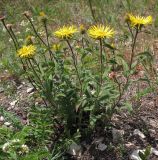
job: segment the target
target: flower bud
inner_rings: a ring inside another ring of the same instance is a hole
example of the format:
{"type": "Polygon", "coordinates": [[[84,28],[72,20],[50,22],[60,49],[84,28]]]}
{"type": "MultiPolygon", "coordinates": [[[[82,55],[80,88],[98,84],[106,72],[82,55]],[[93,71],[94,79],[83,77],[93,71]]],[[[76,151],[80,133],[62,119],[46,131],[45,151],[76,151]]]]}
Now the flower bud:
{"type": "Polygon", "coordinates": [[[31,17],[31,13],[28,11],[26,11],[22,14],[25,15],[27,17],[31,17]]]}
{"type": "Polygon", "coordinates": [[[112,72],[109,73],[108,76],[110,79],[114,79],[116,77],[116,73],[112,71],[112,72]]]}

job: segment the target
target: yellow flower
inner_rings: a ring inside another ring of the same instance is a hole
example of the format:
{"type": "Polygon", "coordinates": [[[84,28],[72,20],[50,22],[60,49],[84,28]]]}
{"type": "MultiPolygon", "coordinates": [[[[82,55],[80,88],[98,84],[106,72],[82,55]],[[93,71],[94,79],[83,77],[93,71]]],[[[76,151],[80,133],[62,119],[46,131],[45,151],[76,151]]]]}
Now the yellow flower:
{"type": "Polygon", "coordinates": [[[17,55],[21,58],[31,58],[35,55],[36,47],[33,45],[27,45],[29,46],[24,45],[21,49],[18,50],[17,55]]]}
{"type": "Polygon", "coordinates": [[[42,22],[46,22],[47,18],[47,16],[44,12],[40,12],[39,15],[39,20],[44,21],[42,22]]]}
{"type": "Polygon", "coordinates": [[[135,16],[131,14],[127,14],[127,18],[129,22],[130,22],[133,27],[135,27],[135,26],[139,28],[145,25],[151,24],[153,20],[152,17],[153,16],[142,17],[144,16],[135,16]]]}
{"type": "Polygon", "coordinates": [[[46,14],[44,12],[40,12],[39,15],[42,17],[46,17],[46,14]]]}
{"type": "Polygon", "coordinates": [[[54,33],[55,36],[61,39],[66,39],[73,38],[71,37],[75,34],[74,33],[78,32],[77,28],[76,27],[72,25],[73,26],[64,26],[56,31],[54,33]]]}
{"type": "Polygon", "coordinates": [[[89,36],[95,39],[99,39],[108,38],[112,37],[114,34],[115,33],[113,29],[108,26],[106,26],[99,24],[101,25],[95,25],[90,27],[88,31],[89,36]]]}

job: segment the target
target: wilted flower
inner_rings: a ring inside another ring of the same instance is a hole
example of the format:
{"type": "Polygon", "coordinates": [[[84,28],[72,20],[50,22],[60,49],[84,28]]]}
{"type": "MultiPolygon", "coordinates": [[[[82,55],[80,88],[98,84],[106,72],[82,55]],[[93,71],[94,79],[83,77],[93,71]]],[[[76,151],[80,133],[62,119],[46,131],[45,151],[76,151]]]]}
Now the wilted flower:
{"type": "Polygon", "coordinates": [[[6,26],[9,30],[13,25],[11,24],[6,24],[6,26]]]}
{"type": "Polygon", "coordinates": [[[109,73],[108,76],[110,79],[114,79],[116,77],[116,73],[112,71],[112,72],[109,73]]]}
{"type": "Polygon", "coordinates": [[[31,15],[32,14],[28,11],[26,11],[22,14],[26,16],[26,17],[30,17],[31,15]]]}
{"type": "Polygon", "coordinates": [[[89,36],[95,39],[100,39],[109,38],[113,36],[114,34],[115,33],[113,29],[108,26],[100,25],[93,25],[95,26],[91,26],[88,31],[89,36]]]}
{"type": "Polygon", "coordinates": [[[139,29],[143,26],[151,24],[153,20],[152,17],[153,16],[142,17],[144,16],[135,16],[132,14],[127,14],[127,16],[126,21],[127,19],[129,23],[130,22],[133,27],[138,27],[139,29]]]}
{"type": "Polygon", "coordinates": [[[60,28],[56,31],[54,33],[55,36],[61,39],[67,39],[72,38],[73,35],[77,32],[78,32],[76,27],[72,25],[73,26],[64,26],[61,28],[60,28]]]}
{"type": "Polygon", "coordinates": [[[0,20],[4,20],[5,18],[5,16],[0,16],[0,20]]]}
{"type": "Polygon", "coordinates": [[[35,55],[36,47],[33,45],[27,45],[29,46],[24,45],[21,49],[19,49],[17,53],[20,58],[31,58],[35,55]]]}

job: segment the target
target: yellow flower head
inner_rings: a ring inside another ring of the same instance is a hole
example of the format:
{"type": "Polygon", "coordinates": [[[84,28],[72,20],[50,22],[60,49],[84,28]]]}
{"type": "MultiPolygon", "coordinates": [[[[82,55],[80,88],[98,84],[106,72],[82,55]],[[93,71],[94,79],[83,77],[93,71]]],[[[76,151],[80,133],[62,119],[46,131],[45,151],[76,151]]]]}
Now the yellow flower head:
{"type": "Polygon", "coordinates": [[[40,12],[39,15],[39,20],[44,21],[42,22],[46,22],[47,18],[47,16],[44,12],[40,12]]]}
{"type": "Polygon", "coordinates": [[[35,55],[36,47],[33,45],[27,45],[29,46],[24,45],[21,49],[18,50],[17,55],[21,58],[31,58],[35,55]]]}
{"type": "Polygon", "coordinates": [[[55,36],[61,39],[67,39],[72,38],[73,35],[77,32],[78,32],[77,28],[76,27],[72,25],[73,26],[64,26],[56,31],[54,33],[55,36]]]}
{"type": "Polygon", "coordinates": [[[108,26],[106,26],[99,24],[101,25],[95,25],[90,27],[88,31],[89,36],[95,39],[99,39],[108,38],[112,37],[114,34],[115,33],[113,29],[108,26]]]}
{"type": "Polygon", "coordinates": [[[39,15],[42,17],[46,17],[46,14],[44,12],[40,12],[39,15]]]}
{"type": "Polygon", "coordinates": [[[128,14],[127,17],[129,18],[127,18],[129,22],[130,22],[133,27],[135,27],[135,26],[139,28],[145,25],[151,24],[153,20],[152,17],[153,16],[142,17],[144,16],[135,16],[131,14],[128,14]]]}

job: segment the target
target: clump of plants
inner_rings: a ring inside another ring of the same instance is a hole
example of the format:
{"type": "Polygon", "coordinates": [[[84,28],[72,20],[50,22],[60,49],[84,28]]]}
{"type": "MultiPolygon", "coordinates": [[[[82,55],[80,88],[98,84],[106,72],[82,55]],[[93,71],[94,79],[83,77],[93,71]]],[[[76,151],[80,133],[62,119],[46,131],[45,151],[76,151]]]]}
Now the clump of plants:
{"type": "MultiPolygon", "coordinates": [[[[100,127],[103,131],[106,126],[110,124],[113,114],[120,112],[121,109],[125,109],[132,110],[132,106],[129,101],[125,100],[124,95],[134,83],[138,84],[141,81],[147,82],[151,92],[153,89],[153,82],[156,80],[149,77],[149,72],[155,72],[153,65],[153,58],[149,51],[143,51],[137,54],[135,50],[139,35],[144,29],[148,25],[152,23],[152,17],[150,16],[145,17],[139,16],[135,16],[131,14],[127,14],[125,20],[126,27],[128,28],[131,39],[131,49],[129,61],[124,56],[119,43],[114,43],[115,37],[118,33],[118,32],[108,25],[100,24],[91,25],[88,30],[82,25],[78,28],[74,25],[66,25],[56,30],[50,32],[50,28],[48,26],[48,16],[43,12],[40,13],[39,18],[39,22],[43,24],[44,35],[39,34],[36,24],[31,20],[32,16],[28,11],[23,14],[30,24],[32,30],[24,42],[19,42],[17,35],[14,32],[12,25],[7,25],[5,16],[0,18],[3,24],[13,41],[16,51],[17,58],[18,58],[25,76],[42,98],[46,108],[48,108],[51,115],[52,131],[48,138],[47,145],[53,145],[48,147],[51,150],[56,143],[60,143],[63,139],[67,141],[69,139],[76,140],[80,140],[90,135],[94,132],[98,132],[100,127]],[[132,76],[138,72],[140,67],[146,72],[133,82],[132,76]]],[[[137,100],[141,99],[141,94],[139,84],[138,86],[138,95],[136,95],[137,100]]],[[[34,118],[36,122],[36,116],[34,118]]]]}

